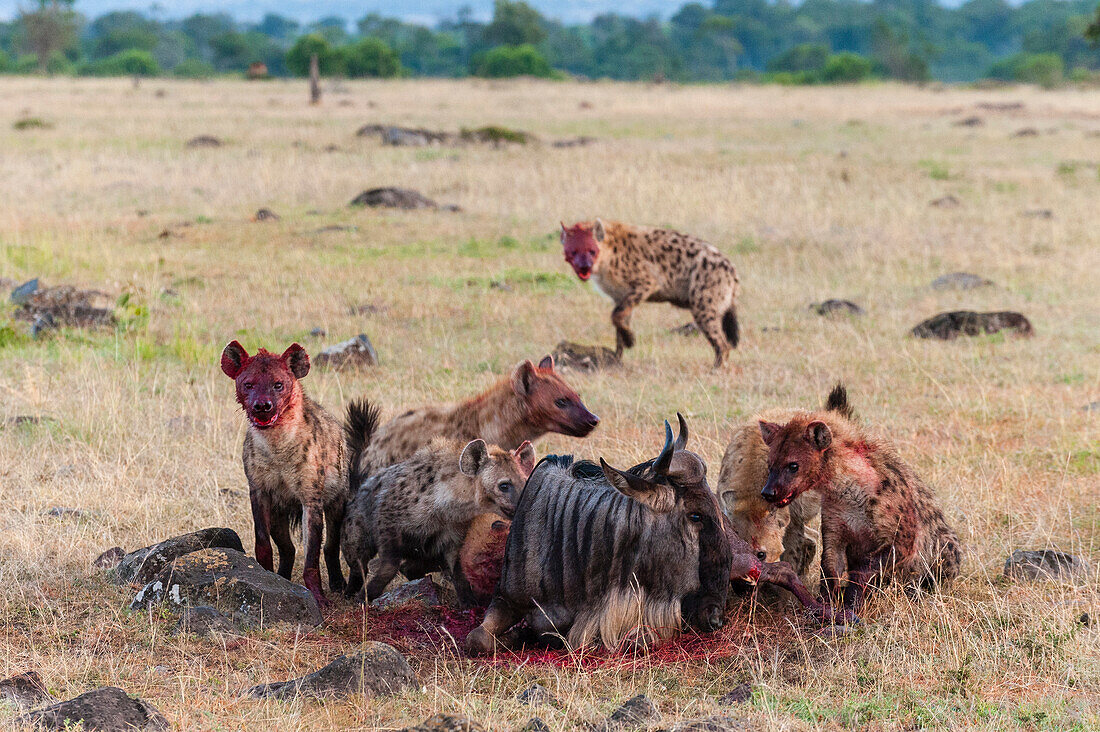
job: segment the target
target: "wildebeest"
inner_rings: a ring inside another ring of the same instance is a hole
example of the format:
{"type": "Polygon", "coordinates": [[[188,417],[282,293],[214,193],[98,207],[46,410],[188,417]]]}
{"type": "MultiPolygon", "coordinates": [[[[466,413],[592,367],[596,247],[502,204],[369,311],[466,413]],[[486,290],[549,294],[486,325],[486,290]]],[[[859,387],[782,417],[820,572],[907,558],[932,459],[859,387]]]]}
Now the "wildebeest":
{"type": "Polygon", "coordinates": [[[684,619],[702,632],[721,628],[730,582],[732,555],[726,523],[706,480],[706,466],[696,454],[677,449],[666,421],[666,442],[659,456],[636,473],[617,470],[601,460],[599,465],[567,456],[547,456],[536,466],[520,499],[506,545],[502,575],[483,623],[468,636],[466,647],[470,654],[492,653],[501,635],[523,618],[537,635],[563,637],[571,647],[582,647],[598,640],[606,648],[616,648],[626,639],[645,644],[678,635],[684,619]]]}

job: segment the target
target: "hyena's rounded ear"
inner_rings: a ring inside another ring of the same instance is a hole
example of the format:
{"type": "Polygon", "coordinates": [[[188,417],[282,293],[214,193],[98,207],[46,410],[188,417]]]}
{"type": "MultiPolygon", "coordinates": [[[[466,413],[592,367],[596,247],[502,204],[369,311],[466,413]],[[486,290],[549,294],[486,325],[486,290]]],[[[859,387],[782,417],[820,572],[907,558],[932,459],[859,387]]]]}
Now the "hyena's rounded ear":
{"type": "Polygon", "coordinates": [[[548,354],[539,362],[538,367],[541,370],[553,370],[555,366],[555,362],[552,354],[548,354]]]}
{"type": "Polygon", "coordinates": [[[511,380],[513,389],[517,396],[524,397],[528,396],[532,390],[536,376],[536,372],[534,364],[529,360],[525,360],[517,366],[512,375],[511,380]]]}
{"type": "Polygon", "coordinates": [[[568,227],[564,223],[564,221],[559,220],[560,228],[560,237],[563,243],[564,243],[566,237],[568,232],[568,227]]]}
{"type": "Polygon", "coordinates": [[[597,218],[594,223],[593,228],[593,235],[596,241],[600,243],[604,241],[606,235],[604,225],[601,219],[597,218]]]}
{"type": "Polygon", "coordinates": [[[223,348],[220,360],[220,365],[223,372],[230,378],[235,379],[244,368],[249,360],[248,353],[238,341],[234,340],[223,348]]]}
{"type": "Polygon", "coordinates": [[[308,355],[303,347],[296,342],[285,350],[281,358],[285,362],[294,376],[298,379],[302,379],[309,373],[310,367],[310,360],[308,355]]]}
{"type": "Polygon", "coordinates": [[[831,445],[832,439],[831,431],[827,424],[821,421],[815,421],[807,425],[806,434],[807,439],[817,450],[822,451],[826,449],[831,445]]]}
{"type": "Polygon", "coordinates": [[[467,444],[460,455],[459,464],[460,471],[465,475],[469,477],[473,477],[477,475],[482,466],[488,458],[488,453],[487,446],[484,440],[480,439],[475,439],[467,444]]]}
{"type": "Polygon", "coordinates": [[[770,445],[770,444],[781,429],[783,427],[776,423],[761,420],[758,422],[761,435],[763,440],[766,445],[770,445]]]}
{"type": "Polygon", "coordinates": [[[533,470],[535,465],[535,451],[529,439],[523,443],[512,453],[519,464],[525,476],[529,476],[533,470]]]}

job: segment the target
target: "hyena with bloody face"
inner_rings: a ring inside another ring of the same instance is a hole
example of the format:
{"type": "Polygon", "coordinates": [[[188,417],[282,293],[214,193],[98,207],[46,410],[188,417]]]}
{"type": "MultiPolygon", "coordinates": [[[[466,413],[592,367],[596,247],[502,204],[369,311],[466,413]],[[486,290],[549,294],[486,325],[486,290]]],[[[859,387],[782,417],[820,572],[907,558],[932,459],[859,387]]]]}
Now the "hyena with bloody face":
{"type": "Polygon", "coordinates": [[[715,247],[698,238],[670,230],[638,226],[597,219],[592,223],[582,222],[570,227],[561,224],[561,237],[565,258],[582,281],[592,280],[615,304],[611,320],[616,329],[618,354],[634,345],[635,337],[630,325],[632,310],[643,301],[667,302],[676,307],[690,310],[697,326],[715,350],[715,366],[721,366],[731,349],[738,345],[739,329],[735,305],[739,284],[738,274],[732,262],[715,247]]]}
{"type": "Polygon", "coordinates": [[[464,579],[459,554],[473,520],[487,511],[509,519],[513,513],[535,461],[534,448],[526,441],[516,451],[507,451],[477,438],[464,446],[454,440],[436,439],[407,460],[387,468],[365,479],[348,505],[343,531],[343,554],[350,567],[349,596],[360,592],[369,562],[377,554],[380,560],[366,589],[367,602],[377,598],[402,567],[402,562],[411,561],[423,569],[438,563],[451,572],[462,605],[476,605],[479,596],[464,579]]]}
{"type": "Polygon", "coordinates": [[[465,442],[479,438],[507,450],[514,450],[526,441],[533,442],[549,431],[576,437],[586,437],[599,423],[598,417],[588,410],[578,395],[555,371],[553,357],[547,356],[536,366],[530,361],[521,362],[508,377],[499,381],[486,391],[466,401],[453,405],[424,407],[408,411],[379,427],[379,412],[365,400],[354,401],[347,409],[348,443],[352,454],[361,456],[352,462],[354,485],[376,471],[406,459],[434,438],[443,437],[465,442]]]}
{"type": "Polygon", "coordinates": [[[290,579],[296,553],[291,535],[291,523],[303,523],[305,552],[304,583],[322,607],[329,605],[321,586],[319,563],[324,526],[328,524],[328,540],[323,547],[331,591],[342,592],[345,583],[339,564],[340,531],[349,490],[346,444],[340,423],[321,406],[306,396],[299,381],[309,373],[309,357],[301,346],[293,343],[280,357],[261,348],[253,357],[235,340],[226,346],[221,357],[221,370],[236,382],[236,396],[250,423],[244,442],[243,463],[248,482],[255,529],[255,553],[258,562],[269,571],[273,570],[272,539],[279,550],[279,575],[290,579]]]}
{"type": "Polygon", "coordinates": [[[931,490],[885,440],[873,438],[848,418],[831,410],[797,414],[784,424],[760,420],[759,427],[768,449],[768,476],[760,495],[774,504],[784,507],[808,489],[820,492],[822,499],[822,593],[834,602],[842,601],[847,608],[860,606],[869,587],[894,579],[929,590],[952,580],[960,573],[961,553],[958,536],[948,524],[931,490]],[[846,574],[847,584],[841,589],[846,574]]]}

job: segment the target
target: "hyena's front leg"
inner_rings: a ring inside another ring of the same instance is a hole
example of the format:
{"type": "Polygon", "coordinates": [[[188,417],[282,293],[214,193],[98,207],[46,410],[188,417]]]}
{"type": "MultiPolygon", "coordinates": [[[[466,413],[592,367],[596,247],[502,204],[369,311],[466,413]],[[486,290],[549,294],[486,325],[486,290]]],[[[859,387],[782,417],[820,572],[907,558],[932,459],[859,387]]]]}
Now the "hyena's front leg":
{"type": "Polygon", "coordinates": [[[634,348],[636,338],[630,327],[631,318],[633,309],[651,295],[654,290],[652,283],[641,283],[636,285],[625,297],[618,301],[612,312],[611,319],[616,331],[616,355],[621,357],[624,349],[634,348]]]}
{"type": "Polygon", "coordinates": [[[278,574],[287,579],[291,579],[295,558],[295,549],[291,532],[291,525],[290,515],[284,511],[272,512],[271,519],[271,536],[279,553],[278,574]]]}
{"type": "Polygon", "coordinates": [[[273,571],[273,555],[270,537],[271,509],[269,495],[261,489],[250,489],[250,499],[254,521],[255,543],[255,553],[257,561],[263,568],[269,571],[273,571]]]}
{"type": "Polygon", "coordinates": [[[310,503],[303,505],[303,543],[305,547],[305,556],[303,574],[303,584],[312,593],[318,604],[323,609],[330,605],[330,601],[325,597],[322,589],[319,566],[322,540],[324,529],[324,513],[321,506],[310,503]]]}
{"type": "Polygon", "coordinates": [[[324,512],[326,531],[326,538],[324,548],[324,553],[329,583],[329,590],[335,593],[345,591],[345,582],[340,563],[341,532],[344,519],[346,506],[343,499],[337,499],[333,505],[325,507],[324,512]]]}

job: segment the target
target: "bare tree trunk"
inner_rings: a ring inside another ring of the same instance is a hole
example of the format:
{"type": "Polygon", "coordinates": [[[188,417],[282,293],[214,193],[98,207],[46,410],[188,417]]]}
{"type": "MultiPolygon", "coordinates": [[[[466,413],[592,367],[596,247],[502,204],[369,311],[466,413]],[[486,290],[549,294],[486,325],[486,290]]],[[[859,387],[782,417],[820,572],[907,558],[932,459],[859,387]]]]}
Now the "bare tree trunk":
{"type": "Polygon", "coordinates": [[[319,67],[319,59],[317,54],[312,54],[310,58],[310,102],[313,106],[319,104],[321,100],[321,93],[319,67]]]}

